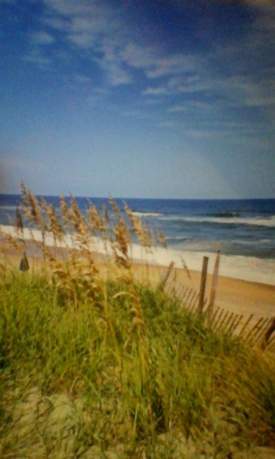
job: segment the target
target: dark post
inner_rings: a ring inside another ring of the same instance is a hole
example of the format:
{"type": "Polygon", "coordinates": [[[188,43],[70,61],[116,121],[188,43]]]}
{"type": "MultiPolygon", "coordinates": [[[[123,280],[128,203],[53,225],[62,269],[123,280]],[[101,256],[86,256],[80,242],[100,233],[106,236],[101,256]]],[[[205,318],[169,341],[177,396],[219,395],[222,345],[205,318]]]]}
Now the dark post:
{"type": "Polygon", "coordinates": [[[198,308],[198,313],[200,314],[203,312],[203,308],[205,299],[205,293],[207,277],[207,272],[208,262],[209,258],[205,256],[203,258],[202,270],[201,274],[200,287],[199,295],[198,308]]]}
{"type": "Polygon", "coordinates": [[[214,307],[218,282],[219,269],[220,261],[220,251],[217,251],[217,255],[216,258],[212,277],[212,281],[209,300],[208,311],[209,320],[211,321],[211,318],[213,314],[214,307]]]}

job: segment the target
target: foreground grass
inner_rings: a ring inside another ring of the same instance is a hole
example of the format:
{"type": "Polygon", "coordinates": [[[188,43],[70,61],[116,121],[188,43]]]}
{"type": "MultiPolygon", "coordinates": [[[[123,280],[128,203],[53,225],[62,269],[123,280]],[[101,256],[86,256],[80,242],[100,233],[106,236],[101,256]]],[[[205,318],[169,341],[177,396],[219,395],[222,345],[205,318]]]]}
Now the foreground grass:
{"type": "Polygon", "coordinates": [[[179,309],[175,301],[160,291],[122,281],[105,281],[96,297],[67,301],[57,287],[42,276],[11,273],[3,277],[0,287],[0,456],[4,458],[94,458],[98,457],[119,458],[133,457],[148,458],[235,457],[235,452],[255,445],[269,445],[274,443],[275,416],[275,371],[269,362],[244,347],[235,339],[215,334],[207,329],[200,320],[179,309]]]}

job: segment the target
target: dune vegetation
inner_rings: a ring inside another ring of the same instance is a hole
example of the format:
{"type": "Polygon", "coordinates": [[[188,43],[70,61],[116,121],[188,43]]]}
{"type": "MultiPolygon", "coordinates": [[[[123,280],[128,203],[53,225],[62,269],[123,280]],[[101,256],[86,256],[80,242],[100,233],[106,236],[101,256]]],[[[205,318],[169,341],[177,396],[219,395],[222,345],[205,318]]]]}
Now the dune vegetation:
{"type": "Polygon", "coordinates": [[[112,200],[110,216],[107,209],[99,211],[91,204],[84,216],[73,199],[69,202],[61,198],[58,212],[49,204],[35,197],[23,186],[22,205],[17,214],[17,238],[8,239],[23,254],[26,248],[22,237],[26,219],[44,235],[51,231],[57,245],[63,241],[67,232],[71,233],[78,244],[77,250],[68,250],[63,259],[54,248],[50,248],[42,241],[36,241],[43,262],[39,271],[26,270],[20,271],[1,264],[0,293],[0,458],[11,458],[237,458],[243,452],[261,446],[272,446],[275,442],[275,367],[269,356],[249,349],[236,338],[210,329],[201,317],[186,311],[176,298],[164,292],[162,283],[152,285],[136,280],[130,253],[130,244],[133,237],[145,248],[150,249],[152,234],[126,205],[123,214],[112,200]],[[103,273],[92,250],[93,237],[101,236],[110,248],[103,273]]]}

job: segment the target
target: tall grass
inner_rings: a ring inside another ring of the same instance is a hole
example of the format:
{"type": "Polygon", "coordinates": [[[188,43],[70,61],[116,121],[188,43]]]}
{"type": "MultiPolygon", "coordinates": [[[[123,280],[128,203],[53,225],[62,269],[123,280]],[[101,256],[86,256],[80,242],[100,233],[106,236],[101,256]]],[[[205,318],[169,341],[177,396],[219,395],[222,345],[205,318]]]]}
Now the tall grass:
{"type": "MultiPolygon", "coordinates": [[[[42,242],[36,242],[44,257],[44,269],[36,273],[4,270],[0,282],[0,454],[2,458],[41,457],[59,458],[118,457],[154,458],[199,457],[230,458],[235,451],[257,445],[273,445],[275,422],[275,369],[269,359],[247,349],[235,338],[216,333],[206,328],[201,319],[179,308],[176,299],[167,296],[162,289],[138,283],[134,277],[129,245],[133,232],[145,247],[150,246],[150,233],[129,209],[125,208],[128,220],[124,219],[115,203],[111,202],[113,227],[109,225],[110,217],[91,206],[84,217],[73,199],[70,204],[61,198],[59,214],[45,202],[40,202],[24,187],[22,209],[17,211],[18,233],[22,235],[26,216],[45,234],[51,230],[57,242],[64,240],[65,232],[69,230],[76,236],[79,244],[78,251],[70,251],[64,260],[42,242]],[[112,249],[104,276],[91,249],[92,238],[100,233],[112,249]]],[[[22,252],[27,249],[21,241],[22,252]]]]}

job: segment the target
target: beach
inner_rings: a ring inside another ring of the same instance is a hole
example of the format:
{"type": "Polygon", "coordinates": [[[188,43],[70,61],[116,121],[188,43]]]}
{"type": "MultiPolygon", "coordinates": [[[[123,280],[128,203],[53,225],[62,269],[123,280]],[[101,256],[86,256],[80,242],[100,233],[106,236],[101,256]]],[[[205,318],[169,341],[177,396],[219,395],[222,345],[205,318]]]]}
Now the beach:
{"type": "MultiPolygon", "coordinates": [[[[216,305],[236,313],[247,315],[252,314],[256,317],[275,317],[275,266],[273,260],[262,260],[245,257],[229,257],[221,254],[220,267],[220,272],[217,289],[216,305]]],[[[216,255],[212,253],[180,252],[158,247],[147,250],[134,243],[131,248],[131,255],[133,259],[135,272],[141,280],[148,280],[156,284],[165,274],[170,263],[174,262],[174,277],[178,285],[199,290],[202,260],[204,256],[208,256],[209,260],[206,293],[206,297],[209,296],[212,280],[213,267],[216,255]]],[[[27,252],[31,266],[38,270],[41,263],[41,257],[32,241],[33,237],[36,241],[42,241],[42,234],[37,230],[24,229],[22,236],[26,242],[27,252]]],[[[14,266],[19,266],[20,254],[14,249],[8,246],[3,235],[16,236],[16,230],[13,226],[0,225],[2,236],[1,246],[6,262],[11,262],[14,266]]],[[[45,240],[48,247],[54,247],[55,252],[64,259],[68,250],[77,249],[77,243],[72,236],[67,236],[64,241],[56,243],[51,235],[47,234],[45,240]]],[[[101,240],[95,238],[91,249],[103,267],[105,263],[104,258],[108,252],[108,246],[101,240]]]]}

